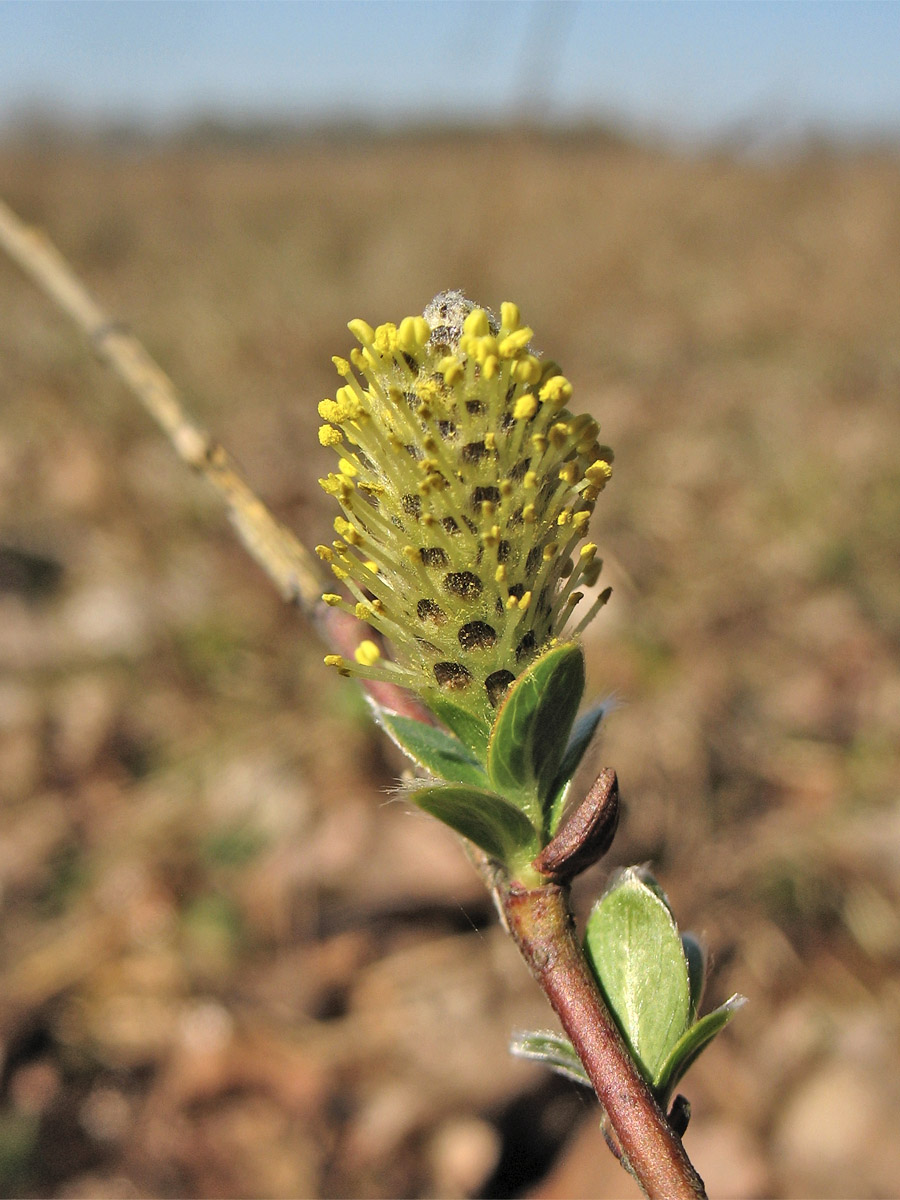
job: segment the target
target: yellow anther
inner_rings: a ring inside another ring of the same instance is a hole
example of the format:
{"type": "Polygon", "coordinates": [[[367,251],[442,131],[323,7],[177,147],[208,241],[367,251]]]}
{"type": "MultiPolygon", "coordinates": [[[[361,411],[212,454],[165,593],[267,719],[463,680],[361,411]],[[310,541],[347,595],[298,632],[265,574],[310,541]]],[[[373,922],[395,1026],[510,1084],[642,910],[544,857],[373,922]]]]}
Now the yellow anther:
{"type": "Polygon", "coordinates": [[[612,469],[609,462],[598,458],[585,472],[585,476],[589,482],[601,490],[612,476],[612,469]]]}
{"type": "Polygon", "coordinates": [[[548,432],[550,443],[557,447],[561,447],[568,439],[570,435],[569,426],[563,422],[556,422],[550,428],[548,432]]]}
{"type": "Polygon", "coordinates": [[[513,378],[519,382],[531,384],[537,383],[541,373],[539,360],[532,355],[525,355],[515,363],[512,369],[513,378]]]}
{"type": "Polygon", "coordinates": [[[472,337],[482,337],[487,336],[490,332],[489,322],[486,313],[481,309],[473,309],[466,317],[464,321],[463,328],[464,333],[472,337]]]}
{"type": "Polygon", "coordinates": [[[543,561],[547,562],[552,560],[557,555],[559,547],[558,542],[549,542],[544,548],[542,554],[543,561]]]}
{"type": "Polygon", "coordinates": [[[495,583],[501,584],[507,579],[507,568],[503,563],[497,566],[494,575],[495,583]]]}
{"type": "Polygon", "coordinates": [[[499,358],[493,354],[489,354],[485,358],[482,364],[482,373],[484,378],[488,380],[493,379],[497,374],[499,370],[499,358]]]}
{"type": "Polygon", "coordinates": [[[343,598],[340,595],[331,593],[326,593],[322,595],[322,600],[329,606],[334,607],[339,605],[343,602],[343,598]]]}
{"type": "Polygon", "coordinates": [[[446,385],[451,386],[463,377],[464,373],[464,367],[455,356],[449,356],[441,360],[438,365],[438,369],[443,376],[446,385]]]}
{"type": "Polygon", "coordinates": [[[593,543],[587,543],[579,550],[579,556],[583,562],[586,562],[593,559],[597,552],[598,546],[593,543]]]}
{"type": "Polygon", "coordinates": [[[485,449],[490,452],[496,451],[496,435],[494,431],[487,431],[484,438],[485,449]]]}
{"type": "Polygon", "coordinates": [[[362,565],[372,574],[377,575],[380,573],[380,569],[378,565],[375,561],[369,559],[363,561],[362,565]]]}
{"type": "Polygon", "coordinates": [[[334,563],[331,563],[331,569],[333,574],[339,581],[343,581],[347,579],[350,573],[348,571],[334,563]]]}
{"type": "Polygon", "coordinates": [[[347,458],[341,458],[339,461],[339,467],[342,474],[349,477],[354,477],[358,475],[358,469],[356,465],[347,458]]]}
{"type": "Polygon", "coordinates": [[[340,669],[345,668],[345,660],[341,655],[333,654],[329,654],[324,657],[324,662],[326,665],[340,669]]]}
{"type": "Polygon", "coordinates": [[[363,345],[373,343],[375,336],[375,330],[364,320],[358,318],[350,321],[347,326],[352,335],[363,345]]]}
{"type": "Polygon", "coordinates": [[[519,328],[520,322],[520,311],[518,306],[514,303],[506,301],[501,304],[501,324],[503,329],[510,333],[514,332],[519,328]]]}
{"type": "Polygon", "coordinates": [[[577,530],[581,530],[586,527],[590,519],[591,514],[590,511],[582,510],[575,514],[572,518],[573,527],[577,530]]]}
{"type": "Polygon", "coordinates": [[[315,552],[318,557],[325,562],[329,562],[333,561],[333,552],[331,548],[325,545],[320,544],[315,547],[315,552]]]}
{"type": "Polygon", "coordinates": [[[556,375],[545,381],[540,390],[541,400],[555,407],[562,407],[571,397],[573,389],[571,383],[563,375],[556,375]]]}
{"type": "Polygon", "coordinates": [[[572,522],[572,513],[570,509],[563,509],[557,518],[557,525],[562,527],[572,522]]]}
{"type": "Polygon", "coordinates": [[[402,553],[410,563],[417,566],[421,565],[421,555],[419,549],[408,545],[402,548],[402,553]]]}
{"type": "Polygon", "coordinates": [[[526,420],[532,418],[536,412],[538,407],[538,403],[536,397],[530,393],[526,393],[518,398],[513,409],[513,415],[516,420],[526,420]]]}
{"type": "Polygon", "coordinates": [[[567,607],[574,608],[584,596],[584,592],[576,590],[571,593],[570,594],[566,601],[567,607]]]}
{"type": "Polygon", "coordinates": [[[354,657],[359,664],[365,666],[373,666],[381,657],[381,652],[378,646],[372,640],[364,640],[358,645],[354,651],[354,657]]]}
{"type": "Polygon", "coordinates": [[[373,614],[371,607],[368,603],[360,602],[354,606],[354,613],[357,619],[366,623],[373,614]]]}
{"type": "Polygon", "coordinates": [[[416,393],[422,402],[426,404],[432,404],[439,398],[442,393],[441,387],[437,380],[431,379],[425,379],[419,381],[416,385],[416,393]]]}
{"type": "Polygon", "coordinates": [[[362,351],[358,347],[354,347],[350,353],[350,360],[353,366],[358,370],[364,373],[368,369],[369,363],[362,351]]]}
{"type": "Polygon", "coordinates": [[[579,479],[579,473],[577,463],[573,461],[569,461],[562,466],[558,473],[560,480],[570,485],[574,484],[579,479]]]}
{"type": "Polygon", "coordinates": [[[388,322],[378,326],[375,331],[374,344],[377,351],[383,355],[388,355],[393,354],[398,347],[397,332],[397,328],[395,324],[388,322]]]}
{"type": "Polygon", "coordinates": [[[536,509],[534,503],[529,503],[523,507],[522,514],[523,521],[527,524],[533,524],[536,519],[536,509]]]}
{"type": "Polygon", "coordinates": [[[507,599],[505,603],[505,607],[508,611],[516,608],[518,604],[518,600],[516,596],[510,595],[507,599]]]}
{"type": "Polygon", "coordinates": [[[425,346],[430,335],[430,329],[423,317],[404,317],[397,329],[397,344],[400,349],[414,356],[425,346]]]}
{"type": "Polygon", "coordinates": [[[536,489],[538,477],[536,471],[528,469],[525,473],[523,480],[523,487],[527,490],[531,490],[536,489]]]}
{"type": "Polygon", "coordinates": [[[502,498],[507,498],[511,496],[514,490],[514,486],[511,480],[505,479],[501,481],[499,487],[500,493],[502,498]]]}
{"type": "Polygon", "coordinates": [[[533,330],[528,327],[522,327],[508,334],[499,344],[499,354],[501,358],[513,358],[526,348],[533,336],[533,330]]]}
{"type": "Polygon", "coordinates": [[[318,431],[318,438],[321,445],[326,447],[339,445],[343,440],[343,436],[339,430],[330,425],[322,425],[318,431]]]}
{"type": "Polygon", "coordinates": [[[333,356],[332,361],[338,373],[341,377],[349,377],[351,373],[351,365],[347,359],[337,356],[333,356]]]}
{"type": "Polygon", "coordinates": [[[523,612],[527,610],[530,605],[532,598],[532,591],[526,591],[518,602],[518,608],[523,612]]]}

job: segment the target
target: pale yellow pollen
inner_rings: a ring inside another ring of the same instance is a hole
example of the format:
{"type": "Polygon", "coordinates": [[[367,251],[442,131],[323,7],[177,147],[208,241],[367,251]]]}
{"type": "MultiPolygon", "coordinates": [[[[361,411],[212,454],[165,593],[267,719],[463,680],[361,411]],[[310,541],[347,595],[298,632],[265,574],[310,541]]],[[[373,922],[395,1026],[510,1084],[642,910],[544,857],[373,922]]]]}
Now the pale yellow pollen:
{"type": "Polygon", "coordinates": [[[339,461],[339,467],[341,472],[348,477],[354,477],[358,475],[358,470],[356,465],[346,458],[341,458],[339,461]]]}
{"type": "Polygon", "coordinates": [[[499,584],[503,583],[507,577],[507,567],[503,564],[499,564],[496,569],[494,575],[495,582],[499,584]]]}
{"type": "Polygon", "coordinates": [[[343,600],[341,596],[333,593],[324,593],[322,596],[322,600],[329,606],[334,607],[341,604],[343,600]]]}
{"type": "Polygon", "coordinates": [[[338,356],[333,356],[332,361],[338,373],[341,377],[348,377],[351,373],[351,365],[346,359],[338,356]]]}
{"type": "Polygon", "coordinates": [[[491,354],[486,357],[482,365],[482,372],[485,379],[489,380],[495,378],[499,370],[499,358],[495,355],[491,354]]]}
{"type": "Polygon", "coordinates": [[[339,430],[330,425],[322,425],[318,431],[318,438],[321,445],[327,447],[339,445],[343,440],[343,436],[339,430]]]}
{"type": "Polygon", "coordinates": [[[527,590],[519,600],[517,605],[520,610],[524,612],[529,608],[532,598],[532,592],[527,590]]]}
{"type": "Polygon", "coordinates": [[[333,559],[333,552],[331,548],[325,545],[320,544],[315,547],[315,553],[322,561],[331,562],[333,559]]]}

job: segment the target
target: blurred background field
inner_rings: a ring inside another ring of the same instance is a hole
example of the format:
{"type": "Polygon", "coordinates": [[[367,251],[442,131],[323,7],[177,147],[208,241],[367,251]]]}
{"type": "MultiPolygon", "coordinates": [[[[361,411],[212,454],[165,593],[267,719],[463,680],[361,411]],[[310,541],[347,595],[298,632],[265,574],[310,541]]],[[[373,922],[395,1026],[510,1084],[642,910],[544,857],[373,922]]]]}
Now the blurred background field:
{"type": "MultiPolygon", "coordinates": [[[[617,769],[627,809],[611,856],[578,887],[584,907],[613,866],[651,860],[683,926],[703,933],[714,952],[708,1004],[741,990],[751,1003],[685,1080],[694,1113],[685,1144],[716,1197],[890,1197],[900,1191],[900,155],[888,144],[806,143],[755,156],[721,145],[678,149],[602,126],[458,125],[403,131],[198,123],[180,133],[94,138],[32,120],[0,142],[0,196],[52,237],[103,304],[142,338],[270,505],[310,545],[328,538],[334,513],[315,481],[332,463],[316,439],[316,403],[336,386],[330,356],[350,349],[347,319],[396,320],[451,286],[492,307],[513,298],[616,450],[616,473],[593,518],[614,597],[586,636],[590,692],[616,696],[599,757],[617,769]]],[[[25,1196],[366,1197],[613,1197],[636,1194],[603,1145],[594,1107],[582,1091],[506,1054],[510,1031],[552,1023],[453,836],[390,795],[403,764],[371,724],[357,690],[322,666],[322,648],[237,546],[216,503],[67,324],[7,260],[0,264],[0,1194],[25,1196]]]]}

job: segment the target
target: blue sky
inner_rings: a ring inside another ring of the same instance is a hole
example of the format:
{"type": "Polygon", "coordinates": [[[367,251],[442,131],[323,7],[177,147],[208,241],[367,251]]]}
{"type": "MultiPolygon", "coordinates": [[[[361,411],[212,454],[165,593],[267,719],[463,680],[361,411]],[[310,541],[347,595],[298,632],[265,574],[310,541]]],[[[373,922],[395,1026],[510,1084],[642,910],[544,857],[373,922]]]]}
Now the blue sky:
{"type": "Polygon", "coordinates": [[[900,2],[732,3],[727,0],[600,3],[584,1],[353,0],[286,3],[275,0],[216,2],[0,0],[0,124],[25,107],[48,107],[77,118],[137,117],[166,123],[198,110],[244,116],[274,114],[305,118],[342,115],[392,122],[425,117],[504,119],[526,112],[551,120],[610,117],[687,138],[721,135],[743,125],[762,126],[778,139],[814,126],[847,135],[900,131],[900,2]]]}

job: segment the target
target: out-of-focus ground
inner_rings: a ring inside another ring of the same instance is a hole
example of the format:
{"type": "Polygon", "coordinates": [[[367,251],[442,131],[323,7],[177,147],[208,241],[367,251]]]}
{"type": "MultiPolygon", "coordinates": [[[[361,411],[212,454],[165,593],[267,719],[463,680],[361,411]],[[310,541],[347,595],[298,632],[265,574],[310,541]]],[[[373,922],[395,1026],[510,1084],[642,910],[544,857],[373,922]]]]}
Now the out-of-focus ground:
{"type": "MultiPolygon", "coordinates": [[[[615,595],[586,638],[591,692],[616,694],[599,761],[617,767],[627,810],[609,862],[578,887],[582,912],[611,866],[651,860],[683,926],[703,932],[715,954],[708,1004],[741,990],[751,1002],[684,1081],[695,1114],[685,1142],[715,1197],[890,1197],[900,1188],[900,156],[816,150],[764,164],[717,154],[681,158],[600,137],[458,136],[322,139],[277,147],[12,148],[0,151],[0,195],[50,234],[104,304],[140,335],[271,505],[310,545],[328,537],[333,511],[314,481],[332,462],[316,441],[316,403],[336,386],[329,357],[349,350],[348,318],[397,319],[453,286],[492,306],[513,298],[617,450],[616,473],[592,524],[615,595]]],[[[390,797],[403,764],[370,724],[356,688],[322,666],[322,648],[237,546],[216,503],[69,326],[8,261],[0,261],[0,1171],[2,1195],[88,1197],[618,1197],[637,1193],[606,1151],[586,1093],[506,1054],[511,1029],[553,1024],[452,835],[390,797]]]]}

